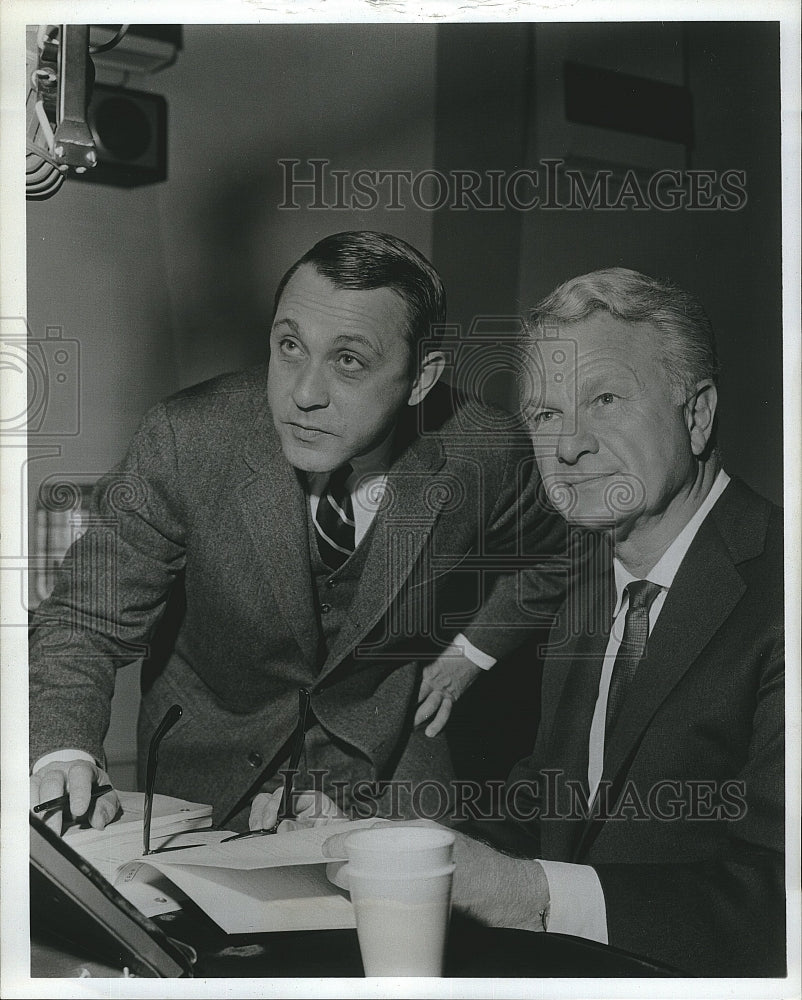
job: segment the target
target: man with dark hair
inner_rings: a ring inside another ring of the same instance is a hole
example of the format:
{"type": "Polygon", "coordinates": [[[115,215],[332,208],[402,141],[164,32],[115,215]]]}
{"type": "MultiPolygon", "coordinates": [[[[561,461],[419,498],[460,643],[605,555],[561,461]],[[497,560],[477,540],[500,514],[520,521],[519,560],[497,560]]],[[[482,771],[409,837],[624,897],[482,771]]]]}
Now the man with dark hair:
{"type": "Polygon", "coordinates": [[[368,290],[389,288],[404,300],[407,314],[406,327],[410,348],[410,365],[414,373],[419,359],[417,349],[425,343],[427,353],[436,350],[442,338],[442,328],[446,315],[446,295],[439,275],[426,258],[404,241],[385,233],[367,231],[358,233],[340,233],[326,238],[318,243],[289,268],[278,284],[274,300],[274,311],[278,306],[286,285],[300,268],[309,265],[340,289],[368,290]]]}
{"type": "MultiPolygon", "coordinates": [[[[105,780],[103,749],[116,668],[144,657],[156,640],[168,606],[182,609],[166,662],[147,661],[138,731],[140,782],[148,743],[169,706],[179,702],[184,712],[160,748],[159,791],[213,804],[215,820],[235,827],[247,820],[247,804],[255,793],[278,786],[296,721],[299,688],[312,693],[298,787],[322,787],[347,806],[378,783],[376,809],[409,815],[417,781],[452,777],[443,729],[454,701],[481,672],[519,645],[559,602],[565,571],[548,569],[565,536],[559,517],[538,499],[539,480],[527,435],[487,436],[499,417],[474,404],[469,415],[454,407],[452,393],[438,383],[446,361],[435,336],[445,317],[445,296],[437,271],[411,246],[385,233],[357,232],[326,237],[286,273],[277,292],[268,367],[220,377],[179,393],[147,413],[123,463],[95,489],[91,528],[68,553],[53,594],[37,609],[30,640],[31,791],[34,803],[70,792],[65,814],[84,815],[101,828],[117,811],[116,792],[90,801],[91,786],[105,780]],[[518,573],[543,558],[543,572],[518,573]]],[[[54,810],[47,821],[61,829],[62,813],[54,810]]]]}

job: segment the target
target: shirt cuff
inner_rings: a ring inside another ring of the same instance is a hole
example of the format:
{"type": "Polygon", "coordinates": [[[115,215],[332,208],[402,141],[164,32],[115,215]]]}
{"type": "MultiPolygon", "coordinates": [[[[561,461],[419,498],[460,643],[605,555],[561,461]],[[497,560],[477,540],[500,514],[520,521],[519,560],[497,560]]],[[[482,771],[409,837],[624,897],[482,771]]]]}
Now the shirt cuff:
{"type": "Polygon", "coordinates": [[[476,647],[465,637],[463,633],[459,633],[452,642],[452,646],[461,648],[462,654],[477,666],[484,670],[489,670],[497,662],[495,658],[483,652],[476,647]]]}
{"type": "Polygon", "coordinates": [[[36,774],[43,767],[47,764],[54,761],[61,761],[86,760],[91,762],[97,764],[96,760],[89,754],[83,751],[75,749],[66,749],[49,753],[39,758],[35,763],[30,774],[36,774]]]}
{"type": "Polygon", "coordinates": [[[538,859],[545,873],[549,887],[550,901],[546,925],[546,931],[566,934],[608,944],[608,936],[605,899],[598,875],[591,866],[538,859]]]}

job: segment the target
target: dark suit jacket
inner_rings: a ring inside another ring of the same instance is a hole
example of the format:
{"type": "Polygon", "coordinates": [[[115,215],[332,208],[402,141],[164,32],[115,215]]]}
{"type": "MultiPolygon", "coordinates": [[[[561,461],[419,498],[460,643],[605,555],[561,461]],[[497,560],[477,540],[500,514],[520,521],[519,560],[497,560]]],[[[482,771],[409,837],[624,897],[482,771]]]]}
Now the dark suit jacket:
{"type": "Polygon", "coordinates": [[[165,667],[146,683],[139,724],[140,762],[155,727],[170,704],[181,703],[184,714],[161,746],[158,789],[213,804],[219,821],[293,731],[300,687],[309,687],[318,727],[309,733],[305,767],[327,771],[322,785],[388,778],[419,780],[451,774],[445,739],[430,740],[411,728],[422,667],[459,631],[489,654],[502,657],[560,604],[566,567],[551,557],[565,541],[563,523],[538,497],[539,482],[528,440],[510,429],[510,415],[453,411],[447,386],[427,400],[424,427],[401,425],[388,484],[388,501],[373,523],[369,552],[350,612],[330,649],[322,649],[310,567],[306,498],[299,476],[283,457],[266,400],[264,368],[221,377],[178,394],[147,414],[123,462],[95,491],[94,525],[65,559],[53,596],[38,609],[31,638],[31,760],[59,747],[80,747],[101,759],[116,668],[141,658],[151,649],[170,599],[184,605],[165,667]],[[522,577],[520,568],[547,561],[522,577]]]}
{"type": "MultiPolygon", "coordinates": [[[[733,479],[703,523],[676,575],[608,745],[602,784],[608,791],[605,816],[583,815],[587,792],[588,736],[609,625],[610,579],[596,617],[609,623],[595,635],[573,635],[550,648],[544,670],[541,723],[533,754],[515,767],[509,781],[519,784],[515,822],[528,834],[528,855],[594,866],[606,897],[609,943],[665,962],[688,973],[715,976],[783,975],[784,963],[784,748],[783,554],[781,511],[733,479]]],[[[564,608],[559,620],[565,623],[572,615],[564,608]]]]}

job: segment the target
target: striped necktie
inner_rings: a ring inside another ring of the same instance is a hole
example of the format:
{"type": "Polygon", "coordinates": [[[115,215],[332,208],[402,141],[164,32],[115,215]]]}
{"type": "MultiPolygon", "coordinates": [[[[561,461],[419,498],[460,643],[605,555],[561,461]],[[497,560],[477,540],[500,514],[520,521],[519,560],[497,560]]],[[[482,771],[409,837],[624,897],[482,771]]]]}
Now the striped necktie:
{"type": "Polygon", "coordinates": [[[609,737],[614,727],[626,695],[627,689],[645,652],[649,633],[649,613],[651,605],[663,587],[646,580],[639,580],[628,584],[629,605],[625,617],[623,637],[613,666],[607,703],[605,729],[605,746],[609,741],[609,737]]]}
{"type": "Polygon", "coordinates": [[[332,569],[338,569],[353,552],[355,547],[355,524],[351,496],[345,485],[353,470],[350,464],[346,463],[331,474],[326,488],[321,496],[313,519],[316,530],[318,549],[323,562],[332,569]]]}

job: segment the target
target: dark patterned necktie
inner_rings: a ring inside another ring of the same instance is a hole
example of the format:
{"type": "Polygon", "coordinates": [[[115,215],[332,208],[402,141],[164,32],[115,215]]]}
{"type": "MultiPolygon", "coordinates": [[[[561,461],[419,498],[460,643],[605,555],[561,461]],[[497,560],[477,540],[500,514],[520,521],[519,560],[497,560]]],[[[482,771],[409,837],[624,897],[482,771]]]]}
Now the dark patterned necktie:
{"type": "Polygon", "coordinates": [[[626,590],[629,596],[629,603],[625,618],[623,637],[614,664],[607,701],[605,731],[605,746],[614,727],[630,683],[645,652],[649,633],[649,613],[651,605],[662,589],[659,585],[646,580],[639,580],[628,584],[626,590]]]}
{"type": "Polygon", "coordinates": [[[346,463],[331,474],[326,489],[321,496],[313,519],[316,529],[318,549],[323,562],[332,569],[338,569],[353,552],[355,547],[355,525],[351,495],[344,485],[353,471],[351,465],[346,463]]]}

